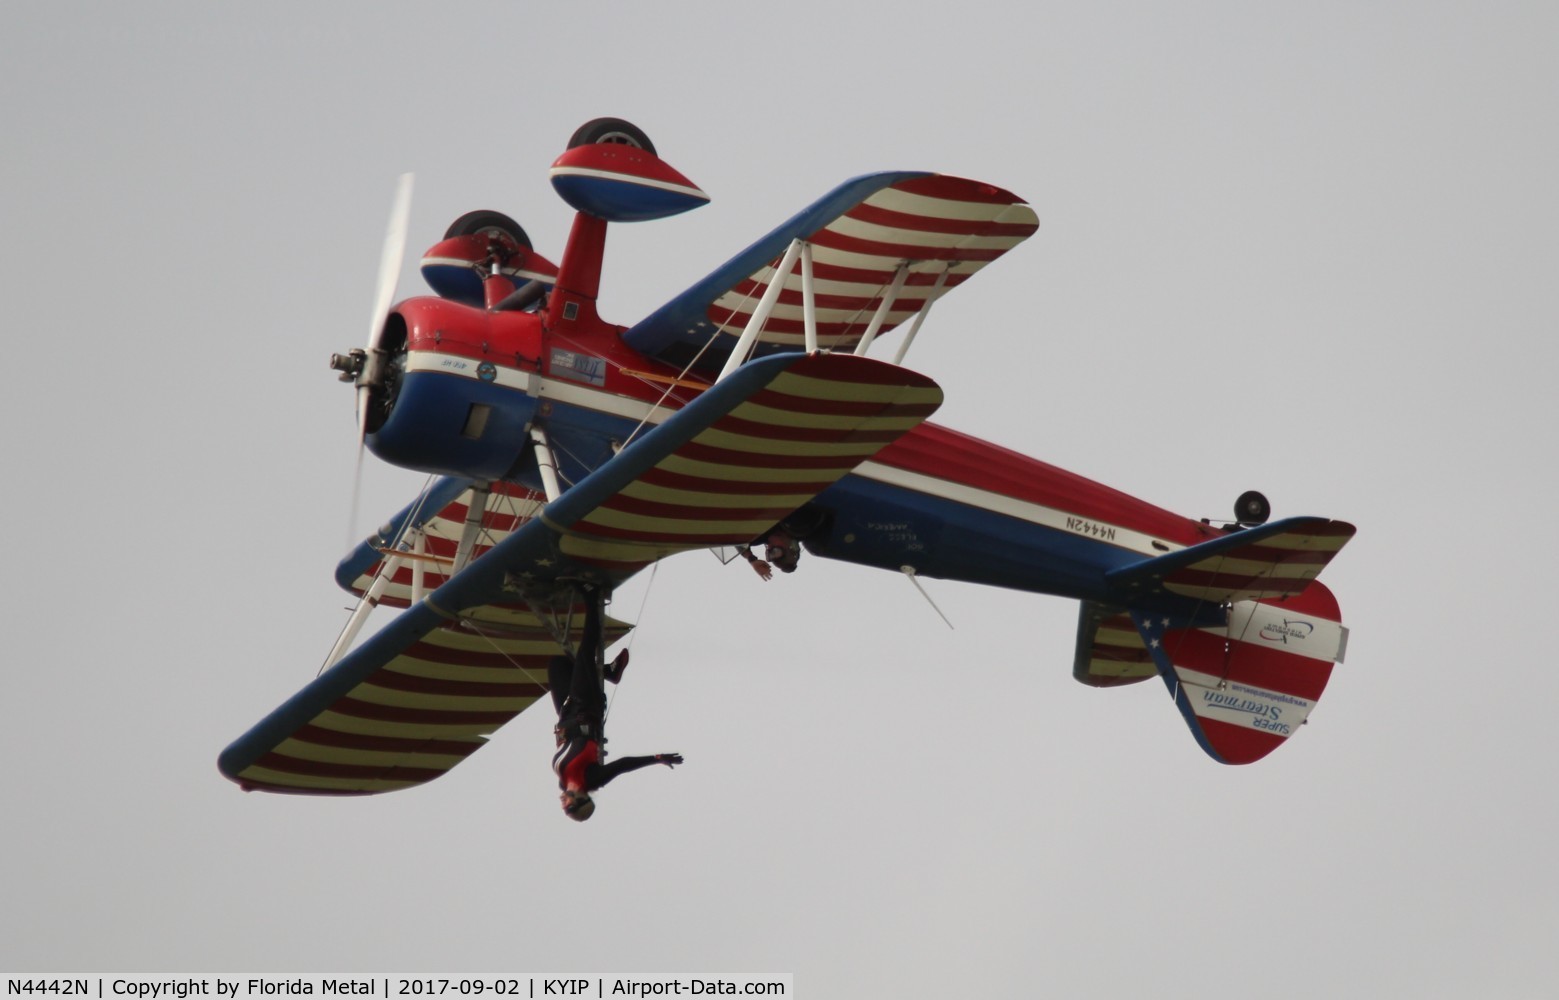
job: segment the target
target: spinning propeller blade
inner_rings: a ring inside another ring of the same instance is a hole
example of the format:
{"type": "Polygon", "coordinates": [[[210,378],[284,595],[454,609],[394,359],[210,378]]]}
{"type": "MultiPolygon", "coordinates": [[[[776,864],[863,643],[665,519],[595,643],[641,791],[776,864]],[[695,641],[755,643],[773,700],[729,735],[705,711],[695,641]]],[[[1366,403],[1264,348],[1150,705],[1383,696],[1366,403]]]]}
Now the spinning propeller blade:
{"type": "Polygon", "coordinates": [[[382,381],[387,360],[381,347],[385,321],[392,306],[404,255],[414,175],[407,173],[400,176],[383,244],[370,330],[363,370],[357,384],[357,410],[360,452],[366,436],[368,416],[369,396],[372,387],[382,381]]]}
{"type": "Polygon", "coordinates": [[[407,234],[414,174],[404,173],[399,179],[383,243],[369,336],[361,369],[356,380],[357,450],[348,527],[348,545],[356,541],[356,526],[372,388],[383,383],[388,360],[381,346],[386,320],[393,302],[402,265],[407,234]]]}

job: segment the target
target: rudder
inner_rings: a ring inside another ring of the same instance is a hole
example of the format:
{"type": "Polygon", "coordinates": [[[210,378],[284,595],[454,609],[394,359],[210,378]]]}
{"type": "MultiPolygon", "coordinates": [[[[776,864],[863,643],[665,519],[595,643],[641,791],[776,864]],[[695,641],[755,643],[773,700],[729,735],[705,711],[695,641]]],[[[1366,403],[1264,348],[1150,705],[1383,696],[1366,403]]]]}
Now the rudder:
{"type": "Polygon", "coordinates": [[[1228,625],[1210,628],[1179,628],[1169,616],[1132,608],[1130,616],[1191,731],[1205,751],[1223,764],[1245,764],[1261,759],[1292,736],[1305,721],[1327,685],[1334,664],[1344,659],[1348,631],[1342,624],[1338,603],[1326,586],[1313,580],[1302,592],[1287,597],[1237,601],[1229,608],[1228,625]]]}

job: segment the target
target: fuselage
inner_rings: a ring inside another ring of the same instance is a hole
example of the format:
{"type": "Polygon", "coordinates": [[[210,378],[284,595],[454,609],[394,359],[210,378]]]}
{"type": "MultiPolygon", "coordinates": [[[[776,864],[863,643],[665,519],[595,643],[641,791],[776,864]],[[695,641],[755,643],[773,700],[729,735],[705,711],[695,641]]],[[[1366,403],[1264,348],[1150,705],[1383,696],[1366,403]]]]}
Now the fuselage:
{"type": "MultiPolygon", "coordinates": [[[[898,571],[1090,600],[1105,600],[1104,572],[1218,536],[1223,530],[1178,515],[1042,462],[932,423],[924,423],[828,488],[786,522],[815,555],[898,571]]],[[[629,348],[618,339],[621,328],[600,322],[591,309],[564,323],[557,312],[493,311],[429,296],[403,302],[391,317],[392,338],[405,344],[392,406],[368,444],[385,461],[418,470],[478,480],[506,480],[539,490],[542,486],[529,427],[546,430],[564,489],[583,478],[635,438],[698,396],[709,377],[676,371],[629,348]]]]}

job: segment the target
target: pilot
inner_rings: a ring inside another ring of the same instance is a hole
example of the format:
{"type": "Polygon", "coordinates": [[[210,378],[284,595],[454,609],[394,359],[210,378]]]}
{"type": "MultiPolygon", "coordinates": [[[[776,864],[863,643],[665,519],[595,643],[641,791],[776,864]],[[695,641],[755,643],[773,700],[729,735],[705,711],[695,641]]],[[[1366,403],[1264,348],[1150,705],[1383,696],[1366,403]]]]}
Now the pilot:
{"type": "MultiPolygon", "coordinates": [[[[558,776],[563,812],[575,821],[584,821],[594,813],[595,803],[590,793],[608,784],[616,776],[657,763],[671,768],[684,762],[679,753],[626,757],[609,764],[603,763],[605,738],[602,731],[606,706],[604,691],[595,673],[601,637],[601,600],[594,588],[584,588],[586,610],[583,634],[575,655],[554,657],[549,666],[549,685],[559,718],[554,732],[557,749],[552,764],[558,776]]],[[[629,660],[624,650],[604,673],[605,679],[617,684],[629,660]]]]}
{"type": "Polygon", "coordinates": [[[792,573],[797,569],[801,550],[797,539],[782,528],[777,527],[740,549],[740,553],[764,582],[772,579],[772,567],[777,567],[784,573],[792,573]],[[758,559],[751,550],[757,545],[764,546],[766,559],[758,559]]]}

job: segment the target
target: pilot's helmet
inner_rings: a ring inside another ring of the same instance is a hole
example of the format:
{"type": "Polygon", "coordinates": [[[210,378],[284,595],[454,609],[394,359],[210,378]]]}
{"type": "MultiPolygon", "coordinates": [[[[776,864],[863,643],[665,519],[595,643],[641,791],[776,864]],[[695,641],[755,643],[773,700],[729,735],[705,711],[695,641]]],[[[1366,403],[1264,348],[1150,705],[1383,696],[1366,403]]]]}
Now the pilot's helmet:
{"type": "Polygon", "coordinates": [[[587,792],[577,792],[571,794],[563,806],[565,813],[572,819],[582,822],[590,818],[595,809],[595,802],[587,792]]]}
{"type": "Polygon", "coordinates": [[[767,538],[766,549],[766,560],[786,573],[794,572],[797,567],[800,553],[799,544],[787,534],[776,532],[767,538]]]}

